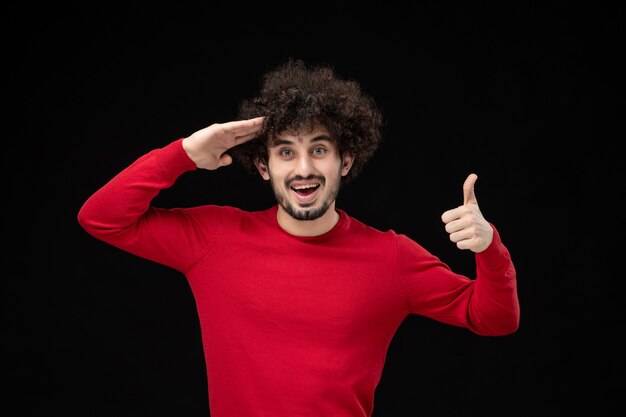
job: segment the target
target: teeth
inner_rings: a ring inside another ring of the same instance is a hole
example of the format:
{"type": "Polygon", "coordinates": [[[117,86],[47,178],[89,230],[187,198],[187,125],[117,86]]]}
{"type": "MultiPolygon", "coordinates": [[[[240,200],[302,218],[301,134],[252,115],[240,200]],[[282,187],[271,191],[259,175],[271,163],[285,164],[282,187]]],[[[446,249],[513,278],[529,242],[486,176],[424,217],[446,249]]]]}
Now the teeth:
{"type": "Polygon", "coordinates": [[[314,188],[318,186],[317,184],[306,184],[308,185],[303,185],[291,187],[294,188],[292,189],[299,190],[311,188],[314,188]]]}

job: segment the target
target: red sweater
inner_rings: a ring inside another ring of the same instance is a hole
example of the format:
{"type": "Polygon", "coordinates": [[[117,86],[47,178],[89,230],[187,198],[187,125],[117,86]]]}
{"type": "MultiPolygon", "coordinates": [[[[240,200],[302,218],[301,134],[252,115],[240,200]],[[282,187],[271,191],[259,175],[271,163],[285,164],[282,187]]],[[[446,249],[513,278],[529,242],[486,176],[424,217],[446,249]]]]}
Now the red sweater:
{"type": "Polygon", "coordinates": [[[277,206],[259,212],[247,212],[236,208],[210,205],[191,208],[164,209],[151,206],[151,200],[162,190],[173,185],[182,173],[197,169],[177,141],[147,153],[116,176],[87,200],[77,216],[81,226],[93,236],[125,251],[176,269],[187,278],[196,301],[206,361],[211,417],[297,417],[314,416],[353,417],[372,416],[375,389],[380,379],[389,343],[402,321],[410,314],[418,314],[452,325],[464,327],[480,335],[505,335],[515,332],[519,323],[519,307],[516,289],[516,273],[508,252],[494,227],[494,239],[489,248],[476,256],[476,279],[456,274],[445,264],[407,236],[390,231],[383,232],[368,226],[340,211],[340,220],[332,230],[317,237],[296,237],[282,230],[276,220],[277,206]]]}

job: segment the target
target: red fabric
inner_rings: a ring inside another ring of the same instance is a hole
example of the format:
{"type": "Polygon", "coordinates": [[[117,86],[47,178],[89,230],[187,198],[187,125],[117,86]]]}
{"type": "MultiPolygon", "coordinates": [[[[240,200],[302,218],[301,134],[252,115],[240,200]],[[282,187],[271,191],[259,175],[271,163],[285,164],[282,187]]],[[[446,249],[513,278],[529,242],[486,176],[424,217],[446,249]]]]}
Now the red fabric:
{"type": "Polygon", "coordinates": [[[259,212],[247,212],[236,208],[211,205],[189,208],[164,209],[151,206],[151,200],[163,189],[171,186],[183,173],[196,169],[178,141],[146,154],[115,177],[86,201],[78,216],[79,223],[93,236],[128,252],[174,268],[186,276],[195,297],[201,328],[207,368],[210,410],[213,417],[372,416],[375,389],[382,372],[388,346],[396,330],[408,314],[418,314],[485,335],[506,335],[515,331],[519,323],[519,308],[516,289],[516,273],[508,252],[495,229],[494,241],[486,251],[476,255],[477,273],[475,279],[455,274],[449,267],[406,236],[392,231],[383,232],[367,226],[340,210],[340,221],[330,232],[316,237],[295,237],[283,231],[276,221],[277,206],[259,212]]]}

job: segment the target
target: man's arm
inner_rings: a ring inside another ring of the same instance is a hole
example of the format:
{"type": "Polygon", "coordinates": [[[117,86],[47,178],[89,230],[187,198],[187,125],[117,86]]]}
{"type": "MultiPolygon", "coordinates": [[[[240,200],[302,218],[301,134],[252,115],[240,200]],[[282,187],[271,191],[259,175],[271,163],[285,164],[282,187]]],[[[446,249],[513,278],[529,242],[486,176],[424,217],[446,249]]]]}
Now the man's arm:
{"type": "Polygon", "coordinates": [[[463,187],[464,198],[463,205],[445,212],[442,216],[446,231],[450,234],[450,240],[463,250],[468,249],[475,253],[476,265],[476,278],[472,279],[454,272],[444,263],[411,240],[402,237],[398,242],[399,272],[407,294],[409,311],[447,323],[467,328],[475,333],[483,335],[505,335],[515,332],[519,325],[520,312],[516,284],[516,271],[508,251],[494,226],[485,219],[480,211],[474,191],[474,185],[477,178],[476,174],[470,174],[465,181],[463,187]]]}
{"type": "Polygon", "coordinates": [[[160,191],[173,185],[182,174],[197,168],[214,169],[231,164],[232,158],[224,152],[232,147],[251,139],[257,135],[262,123],[262,118],[210,125],[186,138],[177,140],[160,149],[156,149],[142,156],[114,177],[87,199],[78,213],[78,223],[89,233],[96,238],[126,251],[182,270],[196,259],[195,251],[202,247],[198,239],[208,239],[215,234],[210,230],[200,234],[198,228],[207,227],[206,222],[200,222],[195,217],[196,211],[189,209],[168,209],[153,207],[150,203],[160,191]]]}

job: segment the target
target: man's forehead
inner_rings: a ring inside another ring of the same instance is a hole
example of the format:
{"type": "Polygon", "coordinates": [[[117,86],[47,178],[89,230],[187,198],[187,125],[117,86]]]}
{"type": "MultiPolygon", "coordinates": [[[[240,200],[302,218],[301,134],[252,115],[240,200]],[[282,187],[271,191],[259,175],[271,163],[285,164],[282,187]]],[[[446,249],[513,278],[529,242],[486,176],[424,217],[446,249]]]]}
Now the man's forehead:
{"type": "Polygon", "coordinates": [[[280,132],[271,142],[274,144],[295,143],[303,143],[325,141],[332,142],[332,138],[328,130],[322,127],[318,127],[307,131],[301,131],[289,130],[280,132]]]}

